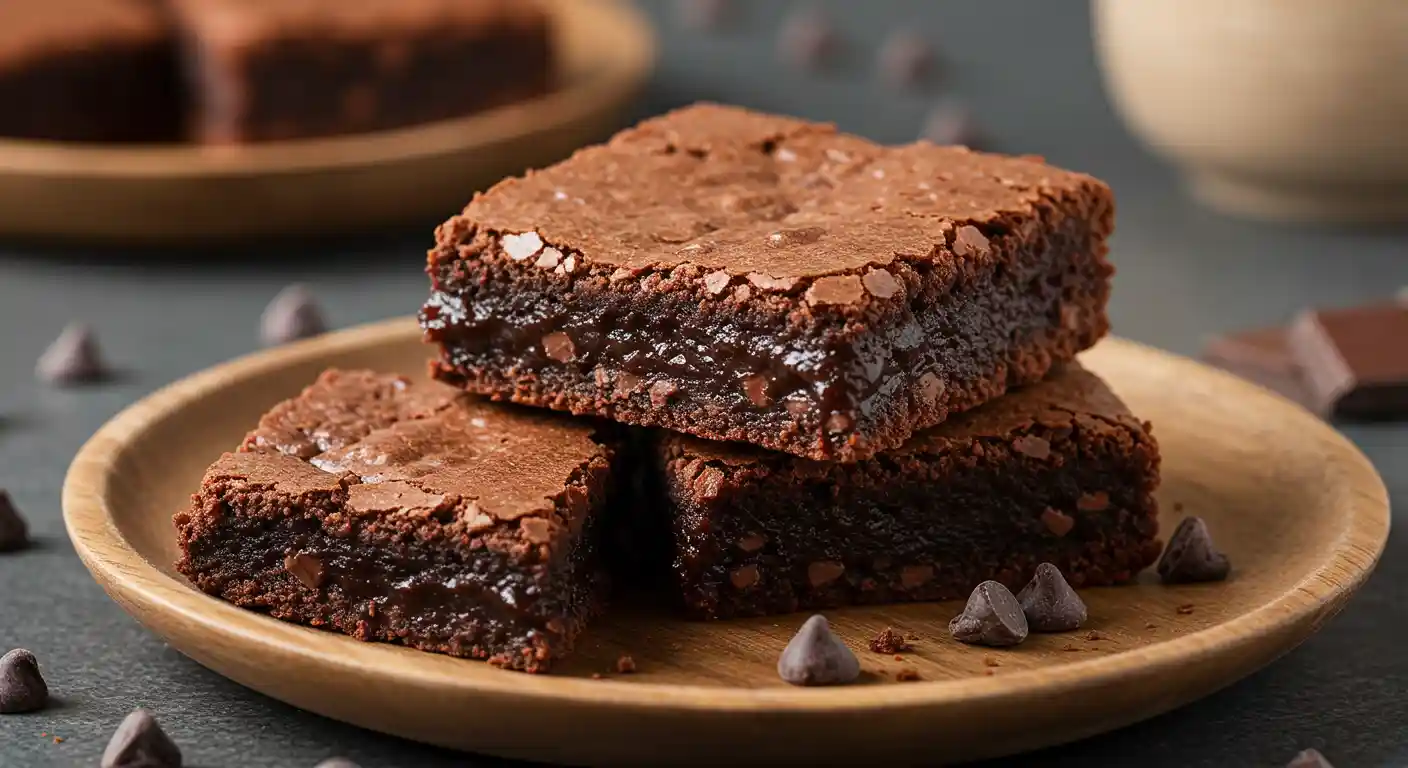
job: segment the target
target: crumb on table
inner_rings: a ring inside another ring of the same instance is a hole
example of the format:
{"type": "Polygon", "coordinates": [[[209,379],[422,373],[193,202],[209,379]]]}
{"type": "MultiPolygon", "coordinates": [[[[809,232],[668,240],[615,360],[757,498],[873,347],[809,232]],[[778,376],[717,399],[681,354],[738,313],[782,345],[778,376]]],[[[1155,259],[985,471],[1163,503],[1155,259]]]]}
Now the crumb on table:
{"type": "Polygon", "coordinates": [[[895,677],[896,681],[901,682],[918,681],[922,679],[918,671],[912,668],[905,668],[898,671],[895,677]]]}
{"type": "Polygon", "coordinates": [[[903,635],[892,627],[887,627],[870,640],[869,647],[873,652],[884,654],[898,654],[899,652],[912,650],[912,646],[903,635]]]}
{"type": "Polygon", "coordinates": [[[631,674],[637,671],[636,663],[631,655],[623,654],[616,660],[616,671],[621,674],[631,674]]]}
{"type": "Polygon", "coordinates": [[[1189,615],[1193,613],[1195,609],[1195,604],[1189,603],[1178,606],[1175,611],[1180,615],[1189,615]]]}

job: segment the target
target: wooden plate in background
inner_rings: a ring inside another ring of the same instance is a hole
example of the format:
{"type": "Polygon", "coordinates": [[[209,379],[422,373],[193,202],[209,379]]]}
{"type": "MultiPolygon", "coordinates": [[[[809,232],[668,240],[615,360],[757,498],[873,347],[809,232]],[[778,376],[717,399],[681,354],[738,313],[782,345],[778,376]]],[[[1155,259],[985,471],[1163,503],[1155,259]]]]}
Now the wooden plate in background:
{"type": "Polygon", "coordinates": [[[394,320],[256,354],[190,377],[148,397],[110,421],[77,455],[64,487],[67,528],[82,559],[112,597],[170,645],[225,676],[290,704],[364,727],[445,746],[526,759],[573,763],[881,764],[893,760],[961,760],[1018,752],[1099,733],[1187,704],[1260,668],[1318,630],[1365,580],[1383,549],[1389,526],[1387,491],[1369,463],[1347,440],[1300,408],[1229,375],[1127,341],[1107,340],[1082,358],[1153,424],[1165,454],[1162,523],[1167,531],[1181,514],[1202,514],[1234,562],[1233,578],[1222,584],[1161,587],[1148,578],[1133,587],[1085,590],[1096,640],[1085,634],[1036,635],[1016,650],[987,650],[959,645],[946,636],[957,602],[830,611],[833,625],[860,655],[866,674],[859,686],[797,690],[777,680],[775,658],[804,615],[696,624],[663,613],[617,608],[588,628],[578,655],[559,673],[531,676],[494,669],[481,663],[358,641],[249,613],[193,590],[170,566],[177,555],[170,518],[195,489],[206,465],[235,444],[268,406],[300,390],[327,366],[368,367],[423,376],[427,354],[413,321],[394,320]],[[903,661],[865,650],[866,640],[887,625],[921,636],[903,661]],[[610,674],[619,653],[633,654],[640,671],[628,677],[610,674]],[[916,669],[923,680],[898,684],[895,671],[916,669]]]}
{"type": "Polygon", "coordinates": [[[475,191],[530,167],[545,166],[618,128],[654,65],[654,33],[638,12],[622,0],[552,0],[562,61],[562,87],[545,97],[457,119],[394,130],[332,138],[265,143],[241,147],[203,147],[194,145],[112,146],[0,139],[0,236],[114,242],[186,242],[235,237],[336,234],[407,222],[440,220],[460,210],[475,191]]]}

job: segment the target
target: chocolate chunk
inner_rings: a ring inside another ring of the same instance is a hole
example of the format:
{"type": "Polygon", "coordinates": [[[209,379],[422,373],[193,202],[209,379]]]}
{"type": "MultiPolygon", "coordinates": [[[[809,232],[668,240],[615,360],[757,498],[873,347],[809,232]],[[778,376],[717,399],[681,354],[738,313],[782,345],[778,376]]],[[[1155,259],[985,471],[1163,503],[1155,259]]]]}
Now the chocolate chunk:
{"type": "Polygon", "coordinates": [[[870,640],[869,645],[870,650],[876,653],[891,654],[912,650],[912,646],[903,635],[891,627],[887,627],[870,640]]]}
{"type": "Polygon", "coordinates": [[[823,68],[836,53],[839,46],[839,39],[831,24],[825,17],[814,11],[802,11],[791,16],[785,20],[778,40],[779,54],[785,61],[801,69],[813,71],[823,68]]]}
{"type": "Polygon", "coordinates": [[[0,489],[0,552],[9,552],[25,548],[29,542],[27,524],[13,503],[7,491],[0,489]]]}
{"type": "Polygon", "coordinates": [[[148,711],[138,708],[127,716],[113,735],[101,758],[101,768],[182,768],[182,756],[178,747],[164,732],[148,711]]]}
{"type": "Polygon", "coordinates": [[[261,338],[264,344],[273,346],[313,337],[324,333],[327,327],[316,301],[306,287],[295,284],[285,288],[268,304],[261,317],[261,338]]]}
{"type": "Polygon", "coordinates": [[[1245,331],[1212,338],[1203,346],[1202,359],[1207,362],[1277,393],[1313,411],[1319,407],[1312,397],[1303,373],[1291,354],[1287,340],[1287,332],[1283,327],[1245,331]]]}
{"type": "Polygon", "coordinates": [[[882,46],[878,55],[878,71],[884,80],[897,87],[911,87],[919,85],[928,79],[932,72],[934,61],[933,51],[924,39],[906,30],[901,30],[891,35],[882,46]]]}
{"type": "Polygon", "coordinates": [[[1318,750],[1311,748],[1303,751],[1298,754],[1287,764],[1286,768],[1333,768],[1333,766],[1318,750]]]}
{"type": "Polygon", "coordinates": [[[678,14],[684,25],[692,29],[703,31],[716,31],[724,27],[732,14],[732,3],[728,0],[677,0],[676,4],[678,14]]]}
{"type": "Polygon", "coordinates": [[[544,336],[542,342],[544,352],[547,357],[560,362],[570,362],[575,356],[575,347],[570,336],[564,332],[556,331],[544,336]]]}
{"type": "Polygon", "coordinates": [[[287,571],[291,574],[302,584],[309,589],[317,589],[321,584],[323,573],[322,562],[318,557],[304,553],[285,556],[284,564],[287,571]]]}
{"type": "Polygon", "coordinates": [[[345,758],[339,757],[333,757],[325,760],[319,763],[315,768],[360,768],[359,765],[345,758]]]}
{"type": "Polygon", "coordinates": [[[61,334],[42,354],[36,365],[36,375],[40,380],[53,384],[66,385],[97,382],[108,378],[110,373],[103,359],[92,329],[84,323],[71,323],[61,334]]]}
{"type": "Polygon", "coordinates": [[[1345,309],[1313,311],[1302,314],[1288,330],[1287,341],[1291,356],[1300,367],[1315,411],[1339,417],[1370,420],[1408,418],[1408,342],[1408,307],[1392,303],[1345,309]]]}
{"type": "Polygon", "coordinates": [[[1038,632],[1060,632],[1078,629],[1088,618],[1087,607],[1056,566],[1050,563],[1043,563],[1038,566],[1032,579],[1017,595],[1017,599],[1027,620],[1030,630],[1038,632]]]}
{"type": "Polygon", "coordinates": [[[786,646],[779,658],[777,666],[779,676],[785,681],[794,685],[813,686],[847,684],[859,677],[860,667],[858,659],[842,641],[832,633],[825,617],[818,614],[808,619],[786,646]]]}
{"type": "Polygon", "coordinates": [[[925,119],[921,131],[920,138],[941,145],[957,145],[977,147],[982,143],[980,133],[971,112],[960,104],[953,102],[948,102],[936,106],[930,110],[925,119]]]}
{"type": "Polygon", "coordinates": [[[35,711],[43,708],[48,703],[48,687],[42,676],[36,659],[30,651],[23,649],[13,649],[0,658],[0,714],[13,714],[35,711]]]}
{"type": "Polygon", "coordinates": [[[1157,566],[1157,571],[1162,581],[1167,584],[1219,581],[1226,579],[1230,570],[1230,563],[1227,557],[1216,549],[1206,524],[1199,516],[1188,516],[1180,522],[1170,539],[1157,566]]]}
{"type": "Polygon", "coordinates": [[[953,637],[960,642],[998,647],[1017,645],[1026,639],[1029,629],[1027,620],[1018,601],[1006,587],[995,581],[985,581],[977,586],[970,595],[963,613],[951,620],[949,630],[953,637]]]}

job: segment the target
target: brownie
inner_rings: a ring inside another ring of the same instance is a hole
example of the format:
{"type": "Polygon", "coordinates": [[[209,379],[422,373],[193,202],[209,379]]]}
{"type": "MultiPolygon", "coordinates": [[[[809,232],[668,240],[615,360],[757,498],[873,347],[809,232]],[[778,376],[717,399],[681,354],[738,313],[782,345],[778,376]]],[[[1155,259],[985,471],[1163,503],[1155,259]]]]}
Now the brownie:
{"type": "Polygon", "coordinates": [[[1148,425],[1137,420],[1099,378],[1072,363],[1045,382],[1016,391],[918,435],[901,448],[857,464],[825,463],[674,434],[661,434],[657,446],[674,545],[673,569],[685,607],[697,618],[729,618],[860,604],[958,599],[989,578],[1017,591],[1043,562],[1054,563],[1075,587],[1113,585],[1131,580],[1158,557],[1156,487],[1159,480],[1159,450],[1148,425]]]}
{"type": "Polygon", "coordinates": [[[138,142],[171,140],[179,134],[180,112],[172,42],[168,22],[152,0],[6,0],[0,3],[0,136],[90,142],[138,142]]]}
{"type": "Polygon", "coordinates": [[[598,611],[603,585],[594,536],[611,481],[612,445],[587,424],[479,401],[437,383],[413,385],[403,378],[366,372],[328,371],[299,396],[272,409],[235,452],[225,454],[209,468],[189,508],[174,517],[182,556],[176,567],[204,592],[281,619],[336,630],[363,640],[392,642],[531,672],[543,670],[570,651],[585,622],[598,611]]]}
{"type": "Polygon", "coordinates": [[[857,461],[903,444],[913,433],[1031,382],[1105,335],[1112,268],[1105,256],[1114,210],[1109,188],[1093,178],[1052,168],[1035,158],[1000,156],[922,142],[887,148],[819,124],[714,105],[696,105],[646,122],[551,168],[497,184],[440,227],[427,266],[433,289],[421,315],[428,339],[441,345],[436,377],[489,397],[760,446],[815,459],[857,461]]]}
{"type": "Polygon", "coordinates": [[[176,0],[186,72],[194,100],[192,123],[197,139],[214,143],[250,142],[364,132],[448,118],[540,95],[549,89],[553,68],[552,29],[544,6],[531,0],[176,0]]]}

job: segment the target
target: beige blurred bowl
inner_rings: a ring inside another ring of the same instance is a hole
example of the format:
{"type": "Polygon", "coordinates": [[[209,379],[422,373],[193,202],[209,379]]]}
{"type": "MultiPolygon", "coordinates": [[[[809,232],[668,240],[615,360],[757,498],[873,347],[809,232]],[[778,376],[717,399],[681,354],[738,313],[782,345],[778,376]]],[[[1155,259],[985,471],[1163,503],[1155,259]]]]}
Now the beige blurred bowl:
{"type": "Polygon", "coordinates": [[[1093,0],[1096,40],[1106,82],[1115,104],[1135,133],[1181,167],[1194,196],[1220,210],[1265,218],[1329,221],[1408,221],[1408,0],[1093,0]]]}

